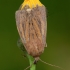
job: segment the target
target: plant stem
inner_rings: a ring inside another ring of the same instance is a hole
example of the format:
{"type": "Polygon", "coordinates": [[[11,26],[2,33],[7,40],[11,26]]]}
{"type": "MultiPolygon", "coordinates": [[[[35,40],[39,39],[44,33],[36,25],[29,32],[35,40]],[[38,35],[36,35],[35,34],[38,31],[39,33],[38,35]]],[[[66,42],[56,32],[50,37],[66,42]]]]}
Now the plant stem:
{"type": "Polygon", "coordinates": [[[18,40],[17,44],[19,48],[23,51],[24,55],[29,59],[30,66],[30,70],[36,70],[36,64],[34,64],[34,60],[35,60],[33,57],[28,54],[21,41],[22,40],[18,40]]]}
{"type": "Polygon", "coordinates": [[[27,55],[27,56],[29,60],[30,65],[30,67],[31,65],[30,70],[36,70],[36,64],[34,64],[34,60],[35,60],[33,57],[28,54],[27,55]]]}

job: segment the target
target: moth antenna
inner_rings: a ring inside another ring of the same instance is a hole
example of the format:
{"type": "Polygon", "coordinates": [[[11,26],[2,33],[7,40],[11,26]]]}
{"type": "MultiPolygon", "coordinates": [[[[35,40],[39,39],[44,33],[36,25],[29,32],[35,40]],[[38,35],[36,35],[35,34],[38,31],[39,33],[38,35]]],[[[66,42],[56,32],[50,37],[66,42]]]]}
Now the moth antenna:
{"type": "Polygon", "coordinates": [[[40,61],[48,65],[59,68],[63,70],[66,70],[62,68],[62,67],[51,64],[44,61],[39,58],[40,61]]]}
{"type": "Polygon", "coordinates": [[[25,70],[29,69],[32,65],[28,66],[28,67],[23,70],[25,70]]]}
{"type": "Polygon", "coordinates": [[[25,70],[29,69],[34,63],[36,61],[34,60],[32,64],[24,69],[25,70]]]}

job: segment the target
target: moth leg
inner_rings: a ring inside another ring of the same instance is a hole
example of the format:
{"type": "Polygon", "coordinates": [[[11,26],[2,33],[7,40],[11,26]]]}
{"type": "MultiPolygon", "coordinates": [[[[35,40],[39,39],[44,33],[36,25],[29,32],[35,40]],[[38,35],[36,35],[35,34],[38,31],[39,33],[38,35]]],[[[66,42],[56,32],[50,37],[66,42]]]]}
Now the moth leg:
{"type": "Polygon", "coordinates": [[[26,52],[25,54],[26,51],[22,43],[21,39],[18,39],[17,44],[17,45],[23,52],[23,54],[20,54],[24,57],[26,57],[26,52]]]}
{"type": "Polygon", "coordinates": [[[18,38],[17,45],[22,51],[25,51],[25,49],[20,38],[19,40],[18,38]]]}

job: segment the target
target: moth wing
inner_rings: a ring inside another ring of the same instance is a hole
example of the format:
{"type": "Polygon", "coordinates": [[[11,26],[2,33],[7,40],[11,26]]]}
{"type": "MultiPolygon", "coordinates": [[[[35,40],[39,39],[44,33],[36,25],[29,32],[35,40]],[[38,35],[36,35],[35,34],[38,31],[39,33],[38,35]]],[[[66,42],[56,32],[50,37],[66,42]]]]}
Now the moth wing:
{"type": "Polygon", "coordinates": [[[46,14],[47,16],[46,11],[46,10],[45,6],[40,7],[39,9],[41,13],[41,18],[40,16],[41,22],[41,27],[42,37],[44,45],[44,47],[48,45],[46,43],[47,31],[47,19],[46,14]]]}
{"type": "Polygon", "coordinates": [[[22,41],[22,43],[25,43],[26,42],[25,38],[25,34],[24,30],[25,31],[26,22],[26,18],[25,14],[26,16],[25,10],[18,10],[17,12],[16,10],[15,16],[16,20],[16,24],[18,32],[22,41]]]}
{"type": "Polygon", "coordinates": [[[43,43],[45,48],[46,44],[46,40],[47,34],[46,36],[47,32],[47,19],[46,14],[46,10],[45,6],[38,6],[36,10],[37,12],[33,14],[36,15],[36,18],[39,24],[38,24],[40,28],[42,37],[43,43]]]}

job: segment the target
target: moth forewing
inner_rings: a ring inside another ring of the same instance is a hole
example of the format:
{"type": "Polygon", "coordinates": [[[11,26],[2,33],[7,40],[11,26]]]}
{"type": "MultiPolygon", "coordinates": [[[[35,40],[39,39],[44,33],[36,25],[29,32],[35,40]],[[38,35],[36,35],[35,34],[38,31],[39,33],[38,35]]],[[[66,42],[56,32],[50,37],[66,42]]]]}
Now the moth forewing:
{"type": "Polygon", "coordinates": [[[41,23],[41,25],[42,37],[44,45],[44,48],[46,44],[46,40],[47,34],[46,36],[47,32],[47,19],[46,15],[47,17],[46,11],[47,13],[45,6],[41,6],[43,7],[39,7],[39,10],[41,14],[39,15],[38,15],[40,19],[41,23]]]}
{"type": "Polygon", "coordinates": [[[18,10],[17,12],[16,10],[16,21],[17,29],[21,39],[23,42],[24,44],[26,42],[24,34],[25,26],[25,22],[26,24],[25,20],[26,18],[25,14],[26,14],[24,10],[20,11],[22,10],[18,10]],[[24,14],[23,15],[23,13],[24,13],[24,14]]]}
{"type": "Polygon", "coordinates": [[[44,48],[46,44],[46,27],[47,29],[46,25],[47,25],[46,19],[46,15],[45,6],[37,6],[31,9],[29,7],[25,6],[22,10],[18,10],[16,13],[16,21],[17,29],[23,44],[24,44],[24,46],[28,53],[29,54],[35,58],[40,56],[41,54],[44,50],[44,48]]]}

